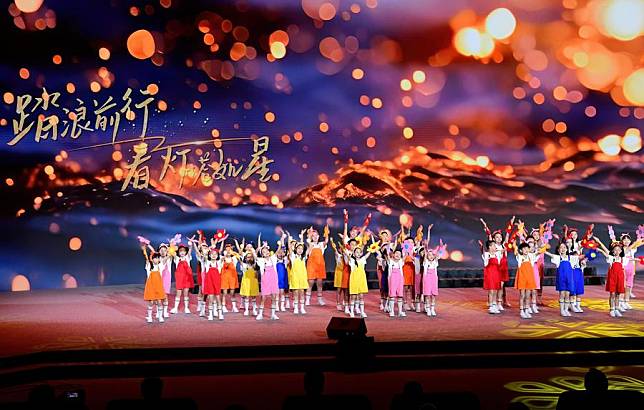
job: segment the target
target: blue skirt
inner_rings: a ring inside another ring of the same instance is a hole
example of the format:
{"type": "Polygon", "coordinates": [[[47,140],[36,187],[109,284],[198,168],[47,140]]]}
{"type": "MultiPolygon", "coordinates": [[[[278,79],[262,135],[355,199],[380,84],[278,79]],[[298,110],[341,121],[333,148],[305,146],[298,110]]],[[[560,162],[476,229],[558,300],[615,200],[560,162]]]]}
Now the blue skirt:
{"type": "Polygon", "coordinates": [[[279,289],[289,289],[288,276],[288,272],[286,267],[284,263],[283,262],[279,262],[276,264],[276,268],[278,277],[278,285],[279,289]]]}
{"type": "Polygon", "coordinates": [[[575,289],[574,280],[574,276],[572,267],[569,261],[561,261],[557,270],[556,279],[556,291],[568,291],[572,293],[575,289]]]}
{"type": "Polygon", "coordinates": [[[580,268],[574,268],[573,271],[573,276],[574,290],[570,292],[572,293],[570,294],[577,295],[583,295],[584,293],[584,279],[583,270],[580,268]]]}

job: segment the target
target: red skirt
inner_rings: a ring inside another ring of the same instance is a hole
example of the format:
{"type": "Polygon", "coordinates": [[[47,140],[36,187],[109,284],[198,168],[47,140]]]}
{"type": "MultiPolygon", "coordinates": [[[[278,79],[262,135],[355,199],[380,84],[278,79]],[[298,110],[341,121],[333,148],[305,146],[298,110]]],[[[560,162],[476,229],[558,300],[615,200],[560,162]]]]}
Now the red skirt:
{"type": "Polygon", "coordinates": [[[505,282],[509,282],[510,278],[509,276],[509,272],[507,256],[504,254],[501,259],[499,263],[499,267],[500,281],[505,282]]]}
{"type": "Polygon", "coordinates": [[[404,286],[411,286],[414,284],[415,270],[414,262],[412,261],[405,261],[403,267],[402,271],[403,269],[404,286]]]}
{"type": "Polygon", "coordinates": [[[201,263],[198,263],[197,268],[197,283],[200,287],[201,286],[203,285],[202,276],[203,276],[202,272],[202,268],[201,263]]]}
{"type": "Polygon", "coordinates": [[[624,269],[622,264],[618,262],[613,262],[610,267],[607,274],[606,283],[606,291],[613,293],[625,293],[625,284],[624,269]]]}
{"type": "Polygon", "coordinates": [[[492,258],[488,264],[484,269],[483,276],[483,288],[486,290],[501,290],[501,284],[500,271],[498,263],[496,262],[496,258],[492,258]]]}
{"type": "Polygon", "coordinates": [[[221,293],[221,275],[219,271],[216,267],[211,267],[206,273],[204,278],[203,291],[203,295],[217,295],[221,293]]]}
{"type": "Polygon", "coordinates": [[[182,289],[193,288],[194,284],[193,274],[188,263],[185,261],[180,261],[176,269],[175,274],[176,290],[182,289]]]}

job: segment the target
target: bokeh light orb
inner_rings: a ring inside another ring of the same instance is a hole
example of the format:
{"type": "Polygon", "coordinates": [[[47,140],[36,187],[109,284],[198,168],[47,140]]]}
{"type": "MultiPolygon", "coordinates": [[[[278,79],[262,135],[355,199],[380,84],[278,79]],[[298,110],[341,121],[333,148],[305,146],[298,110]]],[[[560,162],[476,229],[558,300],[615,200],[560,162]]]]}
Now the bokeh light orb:
{"type": "Polygon", "coordinates": [[[634,153],[638,151],[642,148],[642,140],[640,130],[636,128],[629,128],[625,133],[621,141],[621,148],[625,151],[630,153],[634,153]]]}
{"type": "Polygon", "coordinates": [[[27,277],[23,275],[19,274],[18,274],[13,277],[11,284],[11,290],[15,292],[16,291],[29,291],[30,289],[30,283],[27,277]]]}
{"type": "Polygon", "coordinates": [[[145,59],[149,58],[153,56],[155,51],[155,43],[154,38],[150,32],[146,30],[137,30],[130,35],[127,40],[127,46],[128,50],[132,56],[138,59],[145,59]]]}
{"type": "Polygon", "coordinates": [[[37,11],[42,5],[44,0],[15,0],[14,2],[19,10],[24,13],[32,13],[37,11]]]}
{"type": "Polygon", "coordinates": [[[456,49],[459,53],[465,56],[469,56],[478,55],[481,49],[481,36],[478,30],[474,28],[470,27],[466,27],[461,29],[455,34],[453,42],[456,49]]]}
{"type": "Polygon", "coordinates": [[[516,26],[516,19],[510,10],[506,8],[498,8],[489,13],[485,21],[485,28],[486,32],[496,39],[500,40],[505,39],[511,36],[515,30],[516,26]]]}
{"type": "Polygon", "coordinates": [[[598,141],[598,145],[602,152],[607,155],[614,156],[619,154],[621,150],[621,137],[616,134],[611,134],[602,138],[598,141]]]}
{"type": "Polygon", "coordinates": [[[634,39],[641,35],[644,31],[644,1],[640,0],[610,0],[605,2],[604,6],[600,10],[600,24],[605,34],[622,41],[629,41],[634,39]]]}
{"type": "Polygon", "coordinates": [[[78,237],[71,237],[69,241],[69,246],[70,250],[74,251],[78,251],[81,247],[82,246],[82,242],[80,238],[78,237]]]}
{"type": "Polygon", "coordinates": [[[644,104],[644,68],[640,68],[629,75],[625,80],[623,86],[623,93],[627,100],[634,105],[643,106],[644,104]]]}

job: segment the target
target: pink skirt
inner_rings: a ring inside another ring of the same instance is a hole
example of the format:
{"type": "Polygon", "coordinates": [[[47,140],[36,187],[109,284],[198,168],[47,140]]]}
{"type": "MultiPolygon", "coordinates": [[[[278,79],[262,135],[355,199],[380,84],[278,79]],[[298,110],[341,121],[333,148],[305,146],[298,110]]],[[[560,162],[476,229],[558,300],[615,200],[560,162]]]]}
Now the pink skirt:
{"type": "Polygon", "coordinates": [[[166,294],[170,294],[171,292],[171,278],[172,280],[170,269],[166,267],[161,273],[161,274],[163,285],[164,290],[166,294]]]}
{"type": "Polygon", "coordinates": [[[629,262],[624,266],[624,270],[625,284],[628,287],[633,287],[634,283],[635,271],[635,263],[633,262],[629,262]]]}
{"type": "Polygon", "coordinates": [[[428,269],[424,274],[422,279],[423,285],[423,290],[422,294],[426,296],[438,296],[438,277],[436,269],[428,269]]]}
{"type": "Polygon", "coordinates": [[[414,294],[416,295],[420,295],[422,290],[422,274],[418,273],[415,273],[414,280],[414,294]]]}
{"type": "Polygon", "coordinates": [[[404,297],[404,282],[403,275],[400,269],[392,269],[389,276],[389,297],[404,297]]]}
{"type": "Polygon", "coordinates": [[[264,296],[274,295],[279,293],[278,278],[277,272],[275,266],[266,266],[263,273],[261,277],[261,295],[264,296]]]}
{"type": "Polygon", "coordinates": [[[535,286],[536,286],[535,289],[540,289],[540,273],[539,264],[537,263],[533,265],[534,276],[535,286]]]}

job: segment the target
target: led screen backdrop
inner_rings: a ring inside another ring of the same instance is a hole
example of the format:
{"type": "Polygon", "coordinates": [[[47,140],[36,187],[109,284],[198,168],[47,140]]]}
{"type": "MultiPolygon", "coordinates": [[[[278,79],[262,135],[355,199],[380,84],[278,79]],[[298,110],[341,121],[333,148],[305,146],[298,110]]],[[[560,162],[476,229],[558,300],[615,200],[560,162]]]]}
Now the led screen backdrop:
{"type": "Polygon", "coordinates": [[[484,238],[479,218],[485,218],[493,228],[503,228],[513,214],[529,228],[556,217],[555,234],[566,224],[583,231],[594,222],[596,234],[608,241],[607,226],[633,235],[643,214],[641,128],[644,111],[644,69],[641,61],[644,5],[636,0],[491,1],[389,0],[88,1],[16,0],[2,5],[0,35],[4,44],[0,58],[0,169],[1,183],[0,290],[89,286],[143,282],[144,272],[137,236],[142,236],[157,244],[180,232],[185,239],[201,228],[208,236],[223,228],[233,237],[255,239],[258,233],[274,244],[277,225],[293,232],[312,225],[321,231],[326,223],[335,237],[342,229],[344,208],[348,209],[350,225],[360,225],[371,211],[371,230],[433,224],[433,238],[445,240],[448,252],[441,267],[480,267],[478,240],[484,238]]]}

